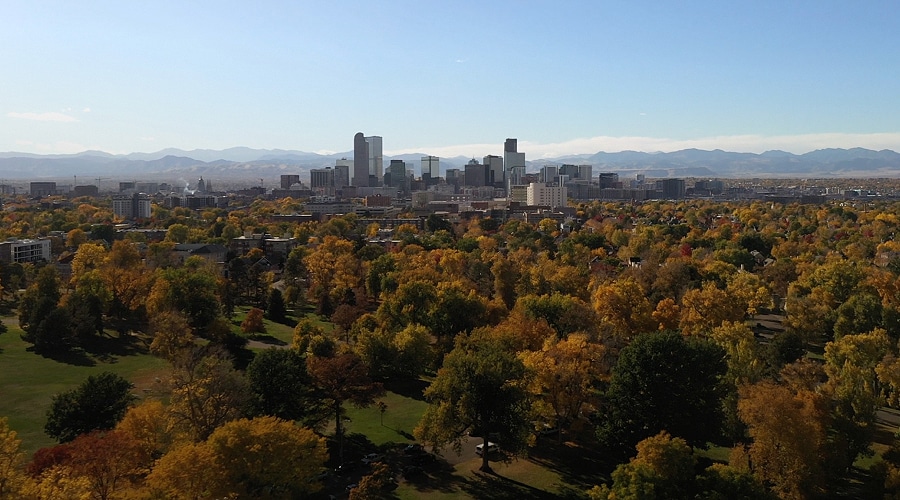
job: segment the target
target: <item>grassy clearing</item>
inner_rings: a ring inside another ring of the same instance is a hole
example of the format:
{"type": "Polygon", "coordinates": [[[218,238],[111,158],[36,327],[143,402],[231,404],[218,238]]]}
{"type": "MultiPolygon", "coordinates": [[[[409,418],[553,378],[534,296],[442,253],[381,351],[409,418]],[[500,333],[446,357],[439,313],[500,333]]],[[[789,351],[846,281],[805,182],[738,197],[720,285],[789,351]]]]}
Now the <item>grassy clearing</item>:
{"type": "Polygon", "coordinates": [[[9,330],[0,336],[0,415],[9,417],[10,427],[17,432],[25,450],[30,453],[40,448],[56,443],[42,432],[52,395],[75,388],[89,376],[107,371],[121,375],[135,384],[135,393],[140,397],[157,393],[162,388],[156,377],[164,379],[169,370],[166,362],[149,354],[143,340],[137,337],[100,339],[86,346],[83,352],[60,359],[51,359],[26,350],[30,345],[20,339],[22,332],[14,320],[5,322],[9,330]]]}
{"type": "Polygon", "coordinates": [[[492,462],[493,474],[480,473],[481,459],[476,457],[444,469],[429,472],[428,476],[409,482],[403,482],[395,493],[400,500],[411,499],[467,499],[482,498],[523,500],[528,499],[583,498],[586,488],[578,481],[570,482],[565,466],[561,467],[550,466],[539,458],[523,458],[513,459],[507,462],[492,462]]]}
{"type": "MultiPolygon", "coordinates": [[[[278,323],[265,318],[263,320],[266,330],[264,334],[253,334],[247,338],[274,346],[290,345],[293,338],[293,329],[301,318],[308,318],[317,326],[329,333],[334,330],[334,325],[319,316],[310,310],[295,310],[288,313],[285,323],[278,323]]],[[[230,321],[231,328],[234,333],[242,335],[241,325],[251,307],[243,306],[236,308],[234,315],[230,321]]]]}
{"type": "Polygon", "coordinates": [[[356,433],[365,435],[367,439],[375,445],[380,446],[390,443],[410,443],[414,441],[412,434],[413,430],[418,423],[427,405],[424,401],[415,399],[391,392],[378,400],[387,404],[382,423],[382,415],[377,404],[364,408],[346,407],[346,413],[350,420],[346,429],[349,434],[356,433]]]}

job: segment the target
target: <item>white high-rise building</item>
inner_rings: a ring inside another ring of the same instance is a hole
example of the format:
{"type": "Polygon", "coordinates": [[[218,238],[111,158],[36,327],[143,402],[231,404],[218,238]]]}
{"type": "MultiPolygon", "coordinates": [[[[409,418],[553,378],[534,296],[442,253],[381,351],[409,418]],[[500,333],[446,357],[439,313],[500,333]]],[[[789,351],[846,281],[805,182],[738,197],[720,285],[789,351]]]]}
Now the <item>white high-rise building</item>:
{"type": "Polygon", "coordinates": [[[529,206],[549,206],[550,208],[565,207],[567,203],[567,188],[564,186],[548,186],[544,183],[530,183],[527,188],[526,195],[526,201],[529,206]]]}

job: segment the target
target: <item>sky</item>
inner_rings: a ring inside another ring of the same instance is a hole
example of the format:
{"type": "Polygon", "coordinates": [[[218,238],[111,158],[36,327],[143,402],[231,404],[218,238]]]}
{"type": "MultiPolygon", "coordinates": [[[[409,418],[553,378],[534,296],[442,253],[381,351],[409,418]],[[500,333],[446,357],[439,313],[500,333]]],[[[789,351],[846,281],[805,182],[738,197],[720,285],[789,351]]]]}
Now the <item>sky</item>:
{"type": "Polygon", "coordinates": [[[44,154],[100,150],[116,154],[178,149],[222,149],[239,146],[325,153],[351,151],[354,133],[383,136],[384,154],[423,153],[442,156],[502,154],[504,139],[514,136],[528,159],[628,150],[673,151],[692,147],[756,153],[777,148],[799,154],[826,147],[900,149],[900,10],[895,1],[605,1],[453,0],[164,2],[0,0],[0,150],[44,154]]]}

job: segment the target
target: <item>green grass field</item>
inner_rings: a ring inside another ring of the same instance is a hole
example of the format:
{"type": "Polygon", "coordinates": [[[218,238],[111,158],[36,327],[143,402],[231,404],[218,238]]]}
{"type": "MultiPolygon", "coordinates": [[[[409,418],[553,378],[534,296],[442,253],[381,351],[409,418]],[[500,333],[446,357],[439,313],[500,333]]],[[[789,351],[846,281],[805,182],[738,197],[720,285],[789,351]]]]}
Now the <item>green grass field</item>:
{"type": "Polygon", "coordinates": [[[136,337],[125,339],[100,339],[86,347],[85,351],[63,359],[53,359],[36,354],[27,350],[30,345],[19,338],[22,333],[14,318],[3,318],[9,330],[0,335],[0,416],[8,416],[10,428],[17,432],[24,448],[28,453],[56,443],[42,431],[53,394],[72,389],[82,383],[88,376],[108,371],[121,375],[135,384],[135,394],[142,397],[157,393],[162,388],[156,377],[165,378],[168,370],[166,361],[148,354],[142,339],[136,337]]]}

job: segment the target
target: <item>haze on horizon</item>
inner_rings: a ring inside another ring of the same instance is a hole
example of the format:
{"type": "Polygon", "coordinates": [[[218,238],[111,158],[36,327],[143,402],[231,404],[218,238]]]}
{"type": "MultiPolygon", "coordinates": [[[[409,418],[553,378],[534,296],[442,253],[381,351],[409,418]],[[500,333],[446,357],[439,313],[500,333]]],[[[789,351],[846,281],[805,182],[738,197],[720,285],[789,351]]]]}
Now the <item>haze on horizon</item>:
{"type": "Polygon", "coordinates": [[[225,149],[237,146],[322,152],[350,151],[354,132],[383,136],[386,155],[424,153],[442,156],[501,154],[503,138],[516,136],[529,159],[630,150],[653,152],[695,148],[758,153],[776,148],[797,154],[828,147],[900,150],[900,101],[895,96],[900,74],[900,11],[893,2],[838,3],[761,1],[739,5],[705,0],[671,5],[652,2],[413,2],[277,2],[218,4],[170,2],[7,2],[0,23],[2,78],[0,97],[0,150],[44,154],[101,150],[111,153],[152,152],[164,149],[225,149]]]}

